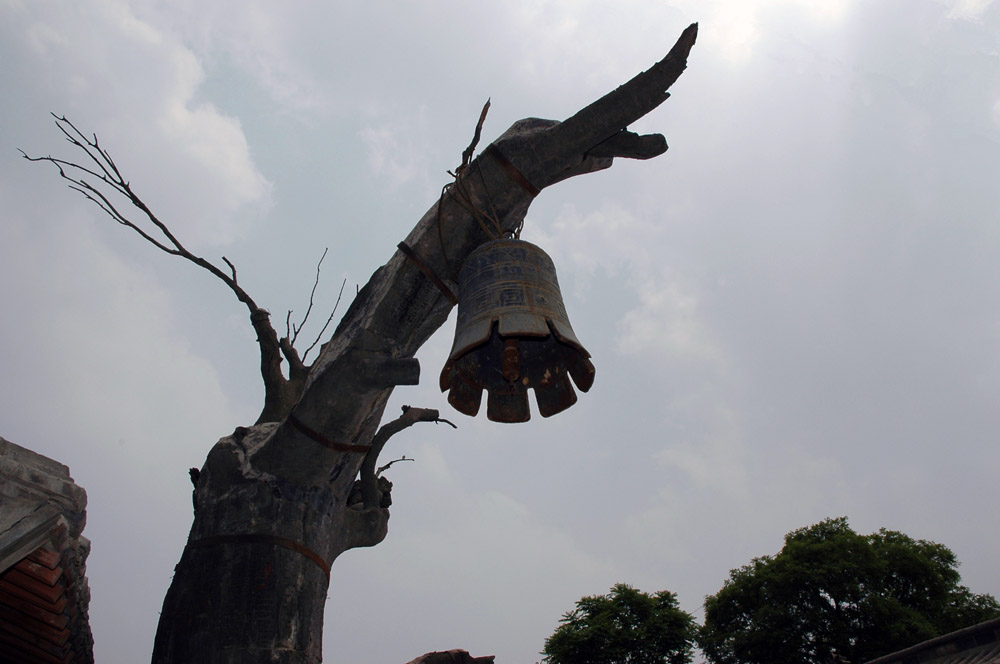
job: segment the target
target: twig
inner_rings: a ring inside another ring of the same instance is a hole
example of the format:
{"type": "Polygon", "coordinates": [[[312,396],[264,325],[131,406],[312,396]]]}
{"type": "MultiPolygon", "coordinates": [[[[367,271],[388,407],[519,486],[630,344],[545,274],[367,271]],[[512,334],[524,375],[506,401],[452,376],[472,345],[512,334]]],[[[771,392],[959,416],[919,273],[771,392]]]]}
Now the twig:
{"type": "Polygon", "coordinates": [[[394,464],[403,461],[414,461],[414,458],[409,458],[404,455],[401,458],[393,460],[384,465],[379,467],[375,474],[376,478],[380,477],[383,472],[388,469],[394,464]]]}
{"type": "Polygon", "coordinates": [[[472,156],[481,137],[481,132],[488,112],[491,105],[491,100],[489,97],[481,111],[479,119],[477,123],[472,141],[462,154],[462,164],[456,169],[455,174],[456,178],[462,174],[471,161],[472,156]]]}
{"type": "Polygon", "coordinates": [[[311,345],[307,348],[302,357],[304,362],[309,352],[314,349],[321,340],[324,334],[331,322],[340,304],[344,289],[346,285],[346,276],[343,281],[334,306],[327,320],[311,345]]]}
{"type": "Polygon", "coordinates": [[[222,260],[230,267],[232,280],[235,283],[237,283],[237,277],[236,268],[234,264],[226,257],[222,255],[222,260]]]}
{"type": "Polygon", "coordinates": [[[313,285],[310,293],[308,306],[300,324],[296,327],[293,323],[292,328],[291,344],[294,345],[297,339],[299,333],[305,325],[314,305],[314,297],[320,280],[321,270],[321,266],[328,252],[328,246],[324,251],[316,266],[316,273],[313,285]]]}

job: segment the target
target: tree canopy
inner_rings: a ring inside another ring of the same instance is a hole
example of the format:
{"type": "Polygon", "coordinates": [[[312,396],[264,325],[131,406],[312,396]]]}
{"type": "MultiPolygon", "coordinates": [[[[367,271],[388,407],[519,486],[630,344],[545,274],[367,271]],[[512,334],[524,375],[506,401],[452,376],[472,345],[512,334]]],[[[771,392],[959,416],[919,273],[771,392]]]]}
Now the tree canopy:
{"type": "Polygon", "coordinates": [[[733,571],[719,592],[705,599],[705,624],[699,635],[699,644],[710,661],[716,664],[792,664],[830,661],[834,652],[852,662],[864,662],[926,640],[1000,615],[1000,603],[990,595],[976,595],[960,584],[957,556],[945,546],[884,529],[869,535],[856,534],[849,526],[846,517],[825,520],[787,534],[782,550],[777,555],[760,557],[733,571]]]}
{"type": "Polygon", "coordinates": [[[564,615],[558,628],[545,642],[543,653],[550,664],[682,664],[690,662],[697,628],[692,616],[679,608],[675,593],[660,591],[650,595],[623,584],[616,584],[607,595],[584,597],[576,603],[576,609],[564,615]]]}

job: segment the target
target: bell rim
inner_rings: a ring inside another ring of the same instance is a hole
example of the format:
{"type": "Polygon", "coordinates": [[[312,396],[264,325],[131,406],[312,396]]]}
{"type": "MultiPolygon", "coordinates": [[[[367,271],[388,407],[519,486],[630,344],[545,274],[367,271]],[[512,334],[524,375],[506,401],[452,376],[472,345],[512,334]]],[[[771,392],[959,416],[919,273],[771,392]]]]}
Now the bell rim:
{"type": "MultiPolygon", "coordinates": [[[[593,357],[579,341],[570,326],[569,334],[559,329],[559,322],[547,317],[545,319],[549,331],[545,334],[534,334],[519,332],[518,334],[504,335],[497,331],[498,335],[501,339],[516,338],[524,338],[542,340],[552,336],[558,341],[575,349],[586,359],[593,357]]],[[[456,361],[466,354],[489,342],[494,328],[499,325],[499,317],[492,317],[489,324],[486,328],[486,335],[473,341],[464,343],[460,348],[457,344],[457,337],[448,358],[449,362],[456,361]]]]}

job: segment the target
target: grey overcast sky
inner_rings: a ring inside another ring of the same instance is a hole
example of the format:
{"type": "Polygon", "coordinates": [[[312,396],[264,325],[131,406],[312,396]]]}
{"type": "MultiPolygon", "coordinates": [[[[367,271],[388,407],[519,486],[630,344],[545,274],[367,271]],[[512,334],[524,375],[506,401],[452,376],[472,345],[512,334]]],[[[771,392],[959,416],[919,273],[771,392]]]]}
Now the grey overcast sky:
{"type": "Polygon", "coordinates": [[[245,287],[281,321],[287,309],[304,312],[317,260],[329,246],[317,307],[329,309],[344,278],[348,300],[436,198],[469,141],[482,103],[492,98],[483,145],[523,116],[563,119],[661,58],[688,23],[700,22],[700,38],[671,98],[632,129],[665,133],[672,149],[652,162],[629,162],[546,189],[531,208],[523,234],[554,257],[572,323],[598,368],[595,387],[563,415],[503,426],[453,413],[435,385],[454,332],[449,323],[421,350],[422,386],[397,389],[388,416],[402,403],[439,408],[461,428],[418,426],[392,438],[385,455],[415,458],[392,469],[394,503],[388,539],[374,549],[349,551],[334,566],[324,639],[326,662],[399,664],[427,651],[460,647],[510,664],[535,662],[546,638],[577,599],[622,581],[649,592],[668,588],[700,619],[703,597],[718,590],[731,569],[779,549],[786,531],[844,514],[859,533],[886,527],[951,546],[973,591],[1000,594],[997,496],[1000,354],[1000,10],[991,0],[575,0],[275,3],[256,0],[0,0],[0,435],[66,463],[89,495],[91,612],[98,662],[124,664],[148,659],[160,605],[191,522],[189,467],[200,466],[214,440],[255,419],[262,399],[254,337],[243,308],[219,281],[149,247],[61,184],[53,168],[24,162],[16,150],[72,157],[48,115],[51,110],[98,134],[141,195],[192,249],[212,259],[231,258],[245,287]]]}

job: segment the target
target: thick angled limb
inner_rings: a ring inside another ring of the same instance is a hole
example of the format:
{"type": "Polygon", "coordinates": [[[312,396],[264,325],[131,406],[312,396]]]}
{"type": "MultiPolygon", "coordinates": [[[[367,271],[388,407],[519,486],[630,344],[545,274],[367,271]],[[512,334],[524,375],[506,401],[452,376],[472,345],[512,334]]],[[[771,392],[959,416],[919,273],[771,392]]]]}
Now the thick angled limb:
{"type": "MultiPolygon", "coordinates": [[[[587,153],[595,146],[614,136],[632,123],[649,113],[669,98],[668,90],[684,71],[688,55],[696,40],[697,34],[697,24],[692,24],[683,33],[675,45],[665,57],[648,70],[639,74],[625,84],[586,107],[553,129],[548,140],[562,147],[563,151],[582,150],[587,153]]],[[[663,137],[655,134],[644,137],[657,142],[663,137]]]]}
{"type": "Polygon", "coordinates": [[[685,30],[669,53],[652,67],[562,122],[538,121],[529,133],[516,132],[499,140],[497,145],[513,164],[539,189],[572,176],[609,167],[614,156],[647,159],[662,154],[667,148],[665,139],[659,134],[641,136],[626,131],[629,125],[653,110],[669,97],[667,90],[685,70],[688,55],[696,40],[698,28],[696,23],[685,30]]]}

